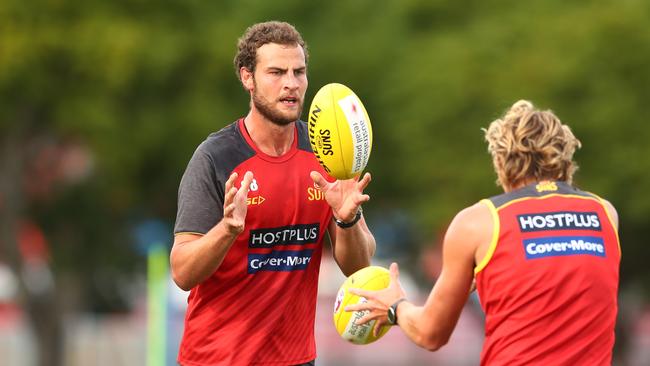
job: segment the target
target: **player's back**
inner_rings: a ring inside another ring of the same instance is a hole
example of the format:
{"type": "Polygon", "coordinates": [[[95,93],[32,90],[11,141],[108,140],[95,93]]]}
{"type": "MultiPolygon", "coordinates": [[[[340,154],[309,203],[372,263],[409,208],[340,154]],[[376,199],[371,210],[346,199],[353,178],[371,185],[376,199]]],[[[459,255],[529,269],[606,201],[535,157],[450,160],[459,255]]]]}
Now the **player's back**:
{"type": "Polygon", "coordinates": [[[481,359],[481,365],[611,365],[617,302],[620,250],[617,232],[602,200],[596,196],[576,189],[562,182],[546,182],[529,186],[483,201],[491,208],[497,232],[484,260],[476,268],[477,289],[486,315],[486,337],[481,359]]]}

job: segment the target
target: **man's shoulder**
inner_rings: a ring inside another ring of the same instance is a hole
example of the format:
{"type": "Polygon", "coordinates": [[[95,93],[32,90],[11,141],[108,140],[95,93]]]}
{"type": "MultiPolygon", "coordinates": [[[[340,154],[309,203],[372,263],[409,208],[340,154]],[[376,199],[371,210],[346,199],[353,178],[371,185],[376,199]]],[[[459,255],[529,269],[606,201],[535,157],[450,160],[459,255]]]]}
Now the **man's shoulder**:
{"type": "Polygon", "coordinates": [[[466,230],[474,230],[481,231],[485,228],[486,224],[492,224],[492,214],[490,206],[486,203],[490,200],[482,200],[464,209],[457,213],[452,222],[453,224],[466,230]]]}
{"type": "Polygon", "coordinates": [[[214,161],[218,160],[244,156],[249,157],[255,154],[254,150],[247,144],[240,131],[238,125],[238,120],[222,128],[221,130],[212,133],[197,147],[196,152],[207,156],[214,161]]]}
{"type": "Polygon", "coordinates": [[[198,150],[209,153],[234,147],[245,142],[241,136],[236,122],[232,122],[218,131],[210,133],[202,143],[198,146],[198,150]]]}
{"type": "Polygon", "coordinates": [[[255,152],[246,142],[239,129],[237,121],[226,126],[220,130],[209,135],[195,150],[188,166],[195,167],[201,167],[214,170],[219,174],[229,175],[237,166],[254,156],[255,152]]]}
{"type": "Polygon", "coordinates": [[[474,259],[475,252],[483,245],[491,241],[494,228],[494,222],[491,211],[488,205],[483,200],[458,212],[450,224],[445,234],[444,245],[446,249],[451,251],[464,257],[474,259]]]}
{"type": "Polygon", "coordinates": [[[298,148],[312,153],[312,149],[309,138],[309,130],[306,122],[301,120],[297,120],[295,125],[297,130],[298,140],[298,148]]]}

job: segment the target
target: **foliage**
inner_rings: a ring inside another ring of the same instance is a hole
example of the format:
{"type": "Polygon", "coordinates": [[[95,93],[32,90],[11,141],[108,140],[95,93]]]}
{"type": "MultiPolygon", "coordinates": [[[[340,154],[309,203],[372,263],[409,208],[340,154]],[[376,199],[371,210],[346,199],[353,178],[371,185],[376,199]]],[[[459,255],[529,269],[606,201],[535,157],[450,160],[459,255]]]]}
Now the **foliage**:
{"type": "Polygon", "coordinates": [[[650,184],[650,170],[645,158],[650,155],[648,113],[643,104],[650,98],[650,4],[642,0],[608,1],[587,4],[557,1],[497,2],[424,0],[331,2],[203,1],[30,1],[6,0],[0,4],[0,132],[28,124],[27,142],[45,136],[60,141],[79,141],[92,151],[94,162],[93,175],[78,184],[57,186],[47,200],[28,200],[27,212],[42,225],[53,246],[55,268],[89,282],[99,274],[144,269],[130,238],[130,225],[144,218],[158,217],[173,225],[177,185],[192,151],[204,137],[246,113],[248,98],[238,83],[232,65],[236,40],[251,23],[272,19],[286,20],[296,25],[310,45],[308,102],[321,85],[339,81],[351,87],[364,101],[374,124],[375,144],[369,168],[374,177],[369,192],[373,198],[366,211],[389,205],[410,212],[423,238],[436,236],[446,226],[455,212],[485,196],[499,194],[480,130],[518,99],[530,99],[543,108],[551,108],[572,127],[585,146],[576,156],[581,168],[576,179],[579,186],[609,198],[619,209],[624,252],[623,279],[650,285],[650,276],[642,260],[650,254],[643,241],[650,233],[646,224],[650,209],[645,190],[650,184]]]}

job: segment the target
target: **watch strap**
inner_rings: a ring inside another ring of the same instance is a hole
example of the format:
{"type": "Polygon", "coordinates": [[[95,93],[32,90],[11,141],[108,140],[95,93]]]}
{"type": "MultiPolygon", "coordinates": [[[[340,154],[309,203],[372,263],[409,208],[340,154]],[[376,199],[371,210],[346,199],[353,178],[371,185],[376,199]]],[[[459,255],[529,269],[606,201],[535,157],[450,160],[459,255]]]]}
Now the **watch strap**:
{"type": "Polygon", "coordinates": [[[340,227],[341,228],[348,228],[354,226],[361,218],[363,210],[362,209],[360,205],[352,221],[348,222],[345,222],[339,219],[335,218],[334,217],[336,225],[340,227]]]}
{"type": "Polygon", "coordinates": [[[393,316],[389,316],[388,319],[391,325],[397,325],[398,321],[397,314],[397,308],[400,303],[407,300],[406,298],[400,298],[391,305],[389,309],[389,315],[393,314],[391,315],[393,316]]]}

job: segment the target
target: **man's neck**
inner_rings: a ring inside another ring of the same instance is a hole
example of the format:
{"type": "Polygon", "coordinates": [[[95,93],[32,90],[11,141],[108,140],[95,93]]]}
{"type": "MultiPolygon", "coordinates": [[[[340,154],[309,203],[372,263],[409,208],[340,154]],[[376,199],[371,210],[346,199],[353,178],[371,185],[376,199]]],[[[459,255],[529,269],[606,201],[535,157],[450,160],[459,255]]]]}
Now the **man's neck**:
{"type": "Polygon", "coordinates": [[[268,120],[262,116],[251,111],[244,119],[244,123],[250,137],[257,147],[264,153],[271,156],[282,156],[290,150],[294,139],[294,129],[295,123],[282,126],[276,124],[268,120]]]}

